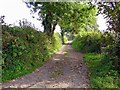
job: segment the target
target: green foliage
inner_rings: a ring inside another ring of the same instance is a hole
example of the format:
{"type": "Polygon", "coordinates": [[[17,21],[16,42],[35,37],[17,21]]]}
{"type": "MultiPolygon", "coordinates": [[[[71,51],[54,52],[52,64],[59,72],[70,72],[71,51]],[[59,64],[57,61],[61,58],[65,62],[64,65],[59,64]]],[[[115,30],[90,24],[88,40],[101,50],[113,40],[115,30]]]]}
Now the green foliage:
{"type": "Polygon", "coordinates": [[[120,88],[119,83],[120,85],[120,77],[118,75],[117,70],[116,72],[113,68],[112,62],[110,61],[110,57],[103,54],[88,53],[84,55],[84,60],[86,64],[88,67],[89,71],[90,81],[92,88],[120,88]]]}
{"type": "Polygon", "coordinates": [[[62,30],[69,27],[72,31],[72,32],[77,33],[79,32],[79,28],[85,28],[89,29],[93,28],[92,29],[97,25],[96,22],[96,17],[95,19],[97,9],[96,7],[88,3],[84,2],[85,3],[77,2],[58,2],[60,3],[56,2],[41,2],[28,0],[28,2],[26,2],[27,6],[32,9],[33,12],[37,12],[38,10],[38,15],[42,18],[45,32],[48,31],[50,33],[55,30],[52,29],[52,24],[54,27],[55,23],[57,23],[61,26],[62,30]]]}
{"type": "Polygon", "coordinates": [[[107,20],[108,25],[109,23],[108,30],[109,30],[113,31],[117,33],[120,33],[120,29],[119,31],[120,27],[119,24],[120,26],[120,21],[119,23],[120,19],[119,20],[120,16],[120,10],[119,5],[120,7],[120,1],[116,2],[104,2],[106,3],[100,2],[98,3],[99,9],[98,13],[100,13],[104,15],[106,17],[104,18],[109,18],[105,20],[107,20]]]}
{"type": "Polygon", "coordinates": [[[118,41],[120,40],[118,39],[116,39],[116,37],[114,33],[108,32],[110,33],[104,34],[105,38],[104,37],[105,41],[105,44],[104,42],[105,46],[101,48],[102,52],[103,53],[108,57],[110,58],[108,60],[112,61],[112,65],[114,66],[114,70],[118,71],[119,74],[120,72],[120,53],[119,55],[120,51],[120,46],[118,41]]]}
{"type": "Polygon", "coordinates": [[[52,43],[52,48],[55,50],[53,51],[57,51],[62,45],[61,37],[59,33],[54,33],[54,38],[53,36],[51,41],[52,43]]]}
{"type": "Polygon", "coordinates": [[[120,62],[118,57],[116,56],[119,52],[119,48],[117,44],[114,44],[115,38],[114,34],[108,32],[106,33],[102,33],[95,31],[93,32],[83,32],[78,35],[74,40],[72,44],[73,48],[74,48],[81,51],[86,52],[94,52],[92,53],[85,54],[84,59],[84,60],[87,65],[89,69],[90,81],[92,85],[92,88],[120,88],[119,83],[120,85],[120,79],[119,75],[120,71],[120,62]],[[95,54],[95,52],[100,53],[102,54],[95,54]]]}
{"type": "Polygon", "coordinates": [[[100,52],[101,51],[100,47],[102,42],[101,36],[103,35],[99,32],[95,31],[90,31],[88,32],[82,32],[77,36],[76,37],[73,41],[72,43],[72,47],[80,51],[85,52],[100,52]]]}
{"type": "Polygon", "coordinates": [[[117,56],[119,52],[119,49],[117,45],[115,44],[111,44],[113,45],[108,45],[108,46],[104,48],[103,53],[107,56],[105,57],[109,59],[107,59],[109,63],[111,61],[114,68],[114,70],[118,71],[119,74],[120,72],[120,60],[118,56],[117,56]]]}
{"type": "Polygon", "coordinates": [[[55,34],[53,38],[51,38],[44,33],[37,31],[30,27],[22,27],[24,28],[16,27],[7,27],[7,26],[3,28],[3,38],[2,51],[2,55],[4,62],[3,66],[1,67],[3,68],[2,75],[3,75],[2,80],[3,82],[9,80],[19,77],[23,75],[31,72],[37,68],[38,67],[42,66],[44,62],[50,58],[53,53],[58,50],[61,46],[62,45],[60,39],[61,41],[59,34],[55,34]]]}
{"type": "Polygon", "coordinates": [[[65,34],[64,36],[64,42],[66,43],[68,40],[67,36],[65,34]]]}
{"type": "Polygon", "coordinates": [[[111,35],[112,33],[114,37],[114,40],[112,44],[108,44],[107,48],[105,52],[106,53],[110,56],[112,56],[111,59],[113,59],[114,67],[115,65],[116,69],[119,73],[120,75],[120,6],[119,8],[120,4],[120,1],[116,2],[99,2],[98,5],[99,10],[98,13],[102,13],[104,16],[104,18],[108,18],[106,20],[108,24],[108,26],[107,30],[110,31],[111,35]]]}

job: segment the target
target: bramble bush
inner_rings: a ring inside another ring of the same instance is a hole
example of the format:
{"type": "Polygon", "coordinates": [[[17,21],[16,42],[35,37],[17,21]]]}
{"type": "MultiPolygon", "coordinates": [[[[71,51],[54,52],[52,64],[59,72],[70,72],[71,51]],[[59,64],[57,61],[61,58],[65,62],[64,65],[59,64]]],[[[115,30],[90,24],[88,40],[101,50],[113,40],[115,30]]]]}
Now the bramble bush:
{"type": "Polygon", "coordinates": [[[16,27],[18,26],[13,27],[3,26],[2,36],[3,40],[2,47],[2,58],[4,61],[3,65],[2,66],[2,81],[4,82],[21,76],[31,72],[37,68],[38,67],[42,66],[44,62],[50,58],[61,46],[62,45],[60,37],[61,36],[57,33],[54,34],[54,37],[51,38],[44,33],[39,31],[34,30],[34,28],[30,27],[16,27]]]}

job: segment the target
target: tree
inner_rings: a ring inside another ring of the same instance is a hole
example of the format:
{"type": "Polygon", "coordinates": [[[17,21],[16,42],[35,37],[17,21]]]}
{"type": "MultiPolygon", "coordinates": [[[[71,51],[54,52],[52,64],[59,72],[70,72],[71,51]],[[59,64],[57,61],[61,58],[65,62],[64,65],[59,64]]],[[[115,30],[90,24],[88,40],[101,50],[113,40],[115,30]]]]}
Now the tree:
{"type": "Polygon", "coordinates": [[[115,66],[120,74],[120,1],[118,2],[100,2],[98,3],[99,9],[98,14],[101,13],[103,14],[107,21],[108,25],[108,29],[113,35],[114,37],[115,35],[114,40],[112,45],[113,47],[109,49],[112,49],[112,52],[108,54],[112,55],[110,56],[115,56],[116,58],[116,55],[118,59],[115,60],[115,58],[113,62],[116,63],[115,66]]]}
{"type": "Polygon", "coordinates": [[[71,27],[72,32],[78,33],[79,32],[79,28],[82,27],[82,28],[88,26],[95,26],[93,25],[92,24],[94,20],[92,19],[94,18],[96,13],[95,14],[96,10],[95,7],[92,6],[87,3],[84,3],[84,4],[80,2],[58,2],[60,3],[56,2],[26,2],[27,6],[31,8],[33,12],[39,11],[39,13],[38,13],[41,19],[39,19],[43,21],[44,31],[48,35],[52,37],[55,29],[55,27],[58,23],[61,26],[62,30],[63,30],[69,27],[70,29],[71,27]]]}

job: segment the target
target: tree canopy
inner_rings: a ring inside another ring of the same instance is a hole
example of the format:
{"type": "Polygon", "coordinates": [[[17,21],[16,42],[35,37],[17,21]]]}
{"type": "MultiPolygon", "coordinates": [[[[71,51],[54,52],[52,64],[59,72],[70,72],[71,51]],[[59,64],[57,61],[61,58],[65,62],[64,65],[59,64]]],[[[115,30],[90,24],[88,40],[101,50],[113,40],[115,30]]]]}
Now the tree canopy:
{"type": "Polygon", "coordinates": [[[74,2],[40,2],[34,1],[32,2],[26,2],[27,5],[30,9],[31,7],[32,12],[37,12],[38,10],[38,14],[40,17],[40,21],[41,19],[43,23],[42,23],[44,27],[44,32],[45,32],[50,36],[52,37],[55,29],[55,27],[58,23],[60,25],[62,29],[70,28],[68,29],[75,33],[78,33],[81,28],[87,29],[88,28],[90,29],[94,27],[96,23],[96,18],[95,20],[96,12],[97,10],[95,6],[91,5],[90,3],[74,2]]]}
{"type": "Polygon", "coordinates": [[[100,13],[104,14],[105,17],[107,21],[108,25],[108,30],[111,30],[116,32],[120,32],[120,2],[99,2],[98,5],[99,5],[99,9],[98,13],[100,13]]]}

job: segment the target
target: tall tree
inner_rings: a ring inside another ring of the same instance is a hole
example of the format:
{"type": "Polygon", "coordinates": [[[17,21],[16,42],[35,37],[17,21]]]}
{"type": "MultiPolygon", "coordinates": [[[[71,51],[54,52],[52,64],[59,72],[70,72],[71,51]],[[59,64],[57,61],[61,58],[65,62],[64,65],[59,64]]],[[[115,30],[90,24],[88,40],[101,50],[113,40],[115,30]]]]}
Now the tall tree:
{"type": "Polygon", "coordinates": [[[99,8],[99,12],[97,13],[102,13],[106,19],[108,24],[108,30],[115,36],[115,40],[113,42],[113,46],[115,47],[111,48],[114,50],[112,50],[113,52],[109,54],[113,54],[111,56],[115,55],[116,57],[117,55],[118,60],[114,60],[114,63],[116,63],[115,67],[116,66],[119,73],[120,73],[120,1],[118,2],[99,2],[98,4],[99,8]]]}
{"type": "Polygon", "coordinates": [[[61,27],[63,31],[65,29],[69,27],[70,27],[72,31],[77,33],[78,32],[80,27],[92,26],[91,22],[95,21],[93,19],[95,15],[95,8],[90,5],[86,3],[82,4],[84,3],[78,2],[26,2],[26,4],[30,7],[32,7],[32,11],[35,12],[39,10],[39,15],[42,19],[43,23],[42,23],[44,26],[44,32],[45,32],[50,36],[52,37],[55,29],[55,27],[58,23],[61,27]]]}

